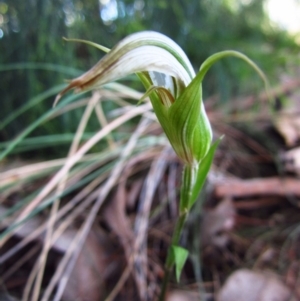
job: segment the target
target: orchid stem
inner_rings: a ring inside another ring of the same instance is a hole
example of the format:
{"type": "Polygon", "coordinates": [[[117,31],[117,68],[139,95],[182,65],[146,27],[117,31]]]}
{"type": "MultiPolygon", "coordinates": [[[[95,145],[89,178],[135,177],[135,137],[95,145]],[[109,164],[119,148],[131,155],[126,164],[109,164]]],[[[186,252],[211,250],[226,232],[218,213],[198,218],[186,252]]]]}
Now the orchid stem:
{"type": "Polygon", "coordinates": [[[178,246],[179,242],[185,222],[187,219],[189,212],[189,205],[188,207],[190,197],[192,193],[191,193],[194,183],[194,179],[193,175],[195,170],[188,165],[184,165],[183,177],[180,194],[180,204],[179,208],[180,208],[179,216],[177,219],[174,231],[172,236],[172,240],[171,244],[168,249],[165,267],[165,272],[162,285],[159,301],[165,301],[165,299],[171,272],[172,272],[174,265],[174,257],[172,253],[172,246],[178,246]]]}

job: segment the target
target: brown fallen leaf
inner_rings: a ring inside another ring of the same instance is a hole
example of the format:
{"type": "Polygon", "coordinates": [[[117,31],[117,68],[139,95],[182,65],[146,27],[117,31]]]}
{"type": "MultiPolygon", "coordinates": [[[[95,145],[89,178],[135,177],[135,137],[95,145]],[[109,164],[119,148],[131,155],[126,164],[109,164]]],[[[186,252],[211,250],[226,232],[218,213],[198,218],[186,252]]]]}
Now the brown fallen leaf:
{"type": "Polygon", "coordinates": [[[201,242],[203,247],[210,245],[211,246],[221,247],[219,248],[225,247],[229,240],[228,232],[233,229],[235,222],[235,208],[233,202],[230,198],[226,198],[219,203],[215,208],[211,209],[206,209],[203,215],[201,226],[201,242]]]}
{"type": "Polygon", "coordinates": [[[286,145],[290,147],[295,145],[300,138],[300,116],[295,114],[286,114],[278,117],[275,123],[275,125],[278,131],[283,137],[285,141],[286,145]]]}
{"type": "Polygon", "coordinates": [[[98,301],[103,299],[105,291],[105,282],[111,269],[110,265],[111,261],[110,257],[111,243],[105,234],[98,228],[94,227],[89,234],[85,242],[85,244],[79,256],[75,266],[64,291],[62,300],[69,301],[98,301]]]}
{"type": "Polygon", "coordinates": [[[295,147],[297,148],[294,148],[281,154],[281,159],[284,165],[284,169],[289,172],[292,172],[298,175],[300,175],[300,147],[295,147]]]}
{"type": "Polygon", "coordinates": [[[287,99],[287,103],[283,109],[279,112],[277,118],[274,119],[274,124],[279,133],[281,134],[285,141],[286,145],[290,147],[294,146],[300,139],[300,113],[299,115],[300,96],[297,90],[289,95],[287,99]]]}
{"type": "Polygon", "coordinates": [[[181,290],[175,290],[168,292],[167,296],[166,301],[199,301],[199,299],[198,294],[197,294],[193,292],[181,290]]]}
{"type": "Polygon", "coordinates": [[[268,272],[258,271],[254,271],[246,269],[240,269],[232,274],[226,281],[224,285],[219,292],[217,297],[217,301],[299,301],[292,293],[288,287],[281,282],[277,276],[273,274],[268,272]]]}

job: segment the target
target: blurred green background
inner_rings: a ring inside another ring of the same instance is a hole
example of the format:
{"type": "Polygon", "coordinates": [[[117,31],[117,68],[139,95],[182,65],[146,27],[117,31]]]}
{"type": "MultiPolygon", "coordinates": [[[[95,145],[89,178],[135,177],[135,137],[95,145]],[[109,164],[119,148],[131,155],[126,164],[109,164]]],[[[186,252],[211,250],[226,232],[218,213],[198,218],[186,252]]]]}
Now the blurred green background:
{"type": "MultiPolygon", "coordinates": [[[[85,44],[65,42],[62,37],[86,39],[110,47],[127,35],[136,31],[153,30],[166,34],[176,41],[186,52],[194,67],[198,69],[204,59],[215,52],[227,49],[233,49],[243,52],[256,62],[266,73],[272,84],[276,84],[281,74],[288,73],[290,66],[299,64],[299,45],[295,42],[295,38],[284,30],[272,23],[266,9],[266,0],[213,0],[52,0],[0,0],[0,100],[1,104],[0,117],[2,122],[0,128],[0,143],[11,140],[27,126],[31,124],[52,107],[53,100],[65,79],[70,79],[87,70],[103,56],[98,50],[85,44]],[[32,105],[30,111],[9,120],[5,119],[11,114],[30,101],[39,105],[32,105]],[[35,100],[36,96],[42,98],[42,102],[35,100]]],[[[204,83],[205,97],[219,93],[221,102],[228,102],[231,98],[241,95],[257,94],[263,89],[261,81],[248,65],[233,59],[226,59],[215,66],[209,73],[204,83]]],[[[81,108],[71,116],[65,115],[34,131],[33,136],[68,133],[73,133],[78,123],[81,108]]]]}

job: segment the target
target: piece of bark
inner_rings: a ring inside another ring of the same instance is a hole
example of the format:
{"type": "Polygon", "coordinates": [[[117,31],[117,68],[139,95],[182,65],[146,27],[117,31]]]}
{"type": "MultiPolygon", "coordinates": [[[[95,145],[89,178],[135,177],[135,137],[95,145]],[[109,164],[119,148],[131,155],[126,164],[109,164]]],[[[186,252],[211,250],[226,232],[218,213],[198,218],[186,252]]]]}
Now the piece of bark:
{"type": "Polygon", "coordinates": [[[233,228],[235,224],[235,219],[236,211],[233,202],[230,198],[226,198],[219,203],[215,208],[211,209],[205,209],[202,220],[200,229],[201,237],[201,243],[203,247],[209,246],[213,246],[221,248],[224,248],[227,244],[229,240],[229,233],[233,228]]]}
{"type": "Polygon", "coordinates": [[[220,182],[215,183],[215,189],[214,187],[215,194],[218,198],[231,197],[236,197],[263,196],[270,195],[283,197],[291,195],[295,196],[300,197],[300,180],[294,178],[288,177],[281,179],[277,177],[272,177],[270,178],[259,178],[247,180],[227,180],[220,182]]]}

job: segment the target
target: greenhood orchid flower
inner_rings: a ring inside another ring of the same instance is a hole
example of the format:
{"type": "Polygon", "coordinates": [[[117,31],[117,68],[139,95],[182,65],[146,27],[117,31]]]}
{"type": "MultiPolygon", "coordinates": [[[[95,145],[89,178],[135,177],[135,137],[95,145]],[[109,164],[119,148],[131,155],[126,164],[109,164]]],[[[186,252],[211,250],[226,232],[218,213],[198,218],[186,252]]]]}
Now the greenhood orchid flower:
{"type": "Polygon", "coordinates": [[[109,53],[88,71],[79,77],[72,80],[69,84],[58,96],[56,101],[66,92],[74,88],[76,92],[90,90],[133,73],[137,73],[147,90],[145,97],[149,96],[156,115],[174,150],[184,163],[190,165],[198,165],[207,154],[211,146],[212,138],[211,126],[206,114],[202,99],[202,82],[205,74],[213,63],[226,56],[236,56],[246,61],[256,69],[264,79],[262,73],[253,62],[241,53],[234,51],[226,51],[215,54],[205,61],[196,75],[192,66],[184,52],[174,41],[162,34],[156,32],[146,31],[133,34],[125,38],[109,51],[107,48],[88,42],[109,53]]]}
{"type": "Polygon", "coordinates": [[[205,60],[196,75],[190,62],[182,49],[171,39],[159,33],[147,31],[133,34],[125,38],[110,50],[102,46],[86,41],[81,41],[108,52],[95,66],[79,77],[72,80],[69,84],[57,97],[56,103],[63,94],[72,89],[78,92],[90,90],[130,74],[136,73],[146,88],[146,92],[143,98],[149,97],[158,120],[178,157],[183,161],[184,165],[182,184],[180,194],[179,214],[172,240],[172,245],[167,256],[166,267],[167,272],[165,276],[160,300],[164,300],[164,296],[168,279],[167,275],[175,263],[177,268],[176,273],[178,279],[184,262],[183,258],[187,257],[186,251],[178,246],[180,235],[189,211],[196,200],[204,183],[212,163],[214,154],[220,139],[212,144],[212,129],[206,113],[202,99],[202,82],[206,73],[215,62],[227,56],[233,56],[244,60],[257,71],[267,86],[267,81],[263,73],[251,60],[241,53],[229,50],[216,53],[205,60]]]}
{"type": "Polygon", "coordinates": [[[68,86],[60,95],[73,88],[77,91],[84,91],[94,89],[104,84],[136,72],[147,89],[145,96],[149,96],[151,100],[156,115],[177,155],[187,164],[195,164],[204,158],[210,147],[212,139],[212,130],[205,111],[202,100],[201,83],[197,78],[191,64],[182,49],[173,41],[164,35],[154,32],[141,32],[129,36],[116,45],[111,51],[90,70],[81,76],[71,81],[68,86]]]}

